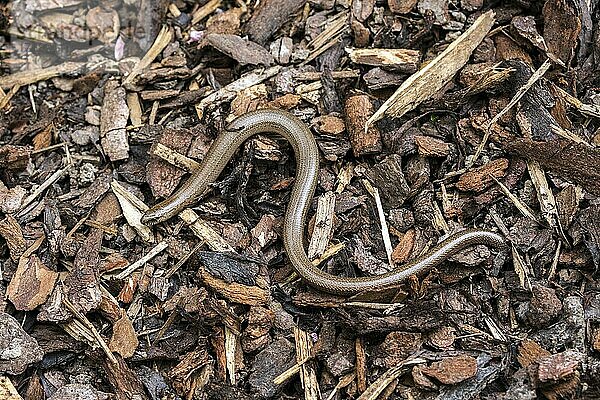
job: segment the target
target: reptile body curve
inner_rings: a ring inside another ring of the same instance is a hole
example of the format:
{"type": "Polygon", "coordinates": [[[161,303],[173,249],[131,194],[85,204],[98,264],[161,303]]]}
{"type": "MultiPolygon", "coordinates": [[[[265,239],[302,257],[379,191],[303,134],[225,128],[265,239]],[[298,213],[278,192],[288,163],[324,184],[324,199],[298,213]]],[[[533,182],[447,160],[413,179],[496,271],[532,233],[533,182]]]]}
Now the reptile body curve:
{"type": "Polygon", "coordinates": [[[237,149],[251,136],[262,133],[275,133],[281,135],[290,142],[294,150],[297,164],[295,181],[285,213],[283,235],[285,249],[292,265],[305,282],[322,291],[339,295],[350,295],[360,292],[378,290],[398,285],[412,275],[425,272],[447,260],[450,256],[471,245],[482,244],[494,247],[502,246],[505,240],[499,235],[490,231],[469,229],[449,236],[423,255],[394,270],[380,275],[363,277],[339,277],[323,271],[310,262],[303,246],[305,220],[316,188],[319,168],[319,157],[318,150],[314,137],[304,123],[290,113],[279,110],[268,109],[249,112],[237,118],[227,126],[215,140],[195,173],[171,196],[148,210],[142,218],[142,223],[150,225],[165,221],[176,215],[185,208],[195,204],[209,189],[209,185],[216,180],[237,149]]]}

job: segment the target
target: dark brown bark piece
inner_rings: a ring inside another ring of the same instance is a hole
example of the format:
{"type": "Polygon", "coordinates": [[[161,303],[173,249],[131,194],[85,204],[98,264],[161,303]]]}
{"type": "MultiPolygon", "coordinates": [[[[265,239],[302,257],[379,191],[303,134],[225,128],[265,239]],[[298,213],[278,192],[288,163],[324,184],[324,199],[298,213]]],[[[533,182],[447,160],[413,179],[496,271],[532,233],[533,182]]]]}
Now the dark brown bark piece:
{"type": "Polygon", "coordinates": [[[13,170],[22,169],[26,167],[33,149],[29,146],[5,145],[0,145],[0,168],[8,170],[13,170]]]}
{"type": "Polygon", "coordinates": [[[98,229],[93,229],[84,241],[76,255],[73,265],[73,269],[64,281],[64,286],[70,300],[76,308],[84,314],[96,308],[100,302],[101,296],[97,273],[97,266],[99,259],[99,252],[103,235],[103,231],[98,229]]]}
{"type": "Polygon", "coordinates": [[[214,351],[216,360],[216,370],[215,374],[218,379],[222,381],[226,380],[227,374],[227,359],[225,347],[225,340],[224,327],[222,328],[214,328],[214,332],[210,339],[213,351],[214,351]]]}
{"type": "Polygon", "coordinates": [[[530,339],[524,339],[520,344],[518,348],[517,360],[522,367],[527,367],[532,364],[543,358],[551,355],[552,354],[543,348],[536,342],[530,339]]]}
{"type": "Polygon", "coordinates": [[[415,143],[417,147],[419,154],[424,157],[444,157],[448,155],[450,150],[449,144],[440,139],[428,136],[415,136],[415,143]]]}
{"type": "Polygon", "coordinates": [[[0,234],[6,241],[9,250],[10,256],[13,261],[17,262],[27,247],[25,239],[21,228],[17,220],[12,215],[7,215],[0,223],[0,234]]]}
{"type": "Polygon", "coordinates": [[[562,308],[562,303],[553,289],[540,285],[534,285],[532,289],[532,298],[529,304],[529,309],[527,313],[527,318],[532,325],[539,327],[545,326],[557,318],[561,314],[562,308]]]}
{"type": "Polygon", "coordinates": [[[433,363],[431,366],[422,368],[423,373],[434,378],[444,384],[452,385],[461,382],[474,376],[477,372],[477,360],[471,356],[465,355],[456,356],[445,358],[438,362],[433,363]]]}
{"type": "Polygon", "coordinates": [[[423,342],[422,334],[418,333],[402,332],[390,332],[381,345],[377,346],[373,353],[373,364],[385,368],[391,368],[397,365],[403,361],[422,346],[423,342]]]}
{"type": "Polygon", "coordinates": [[[196,254],[203,266],[200,270],[199,274],[205,283],[213,290],[230,300],[238,303],[256,306],[266,304],[269,299],[269,292],[266,290],[256,285],[259,269],[259,265],[249,260],[237,259],[230,257],[226,254],[213,252],[197,252],[196,254]]]}
{"type": "Polygon", "coordinates": [[[142,99],[148,101],[154,101],[161,100],[174,97],[180,94],[180,89],[167,89],[165,90],[145,90],[140,93],[142,99]]]}
{"type": "Polygon", "coordinates": [[[131,370],[122,357],[116,355],[117,363],[113,363],[105,357],[101,360],[108,379],[115,392],[117,400],[136,399],[145,400],[149,399],[144,390],[144,388],[137,375],[131,370]]]}
{"type": "Polygon", "coordinates": [[[533,61],[528,53],[520,46],[513,40],[509,38],[504,35],[494,35],[494,42],[496,46],[496,58],[498,61],[507,60],[512,60],[516,59],[524,62],[528,65],[533,66],[533,61]]]}
{"type": "Polygon", "coordinates": [[[261,398],[271,398],[277,393],[278,387],[273,383],[273,379],[283,372],[295,364],[295,358],[294,345],[284,338],[282,338],[272,343],[257,355],[254,361],[254,371],[250,374],[248,382],[254,391],[256,391],[261,398]]]}
{"type": "Polygon", "coordinates": [[[412,377],[417,387],[425,390],[429,390],[433,391],[438,389],[438,385],[437,385],[429,378],[423,374],[423,369],[424,367],[420,365],[416,365],[411,372],[412,377]]]}
{"type": "Polygon", "coordinates": [[[526,138],[519,138],[506,132],[502,132],[494,136],[494,140],[499,143],[504,150],[528,159],[538,161],[542,167],[550,169],[565,178],[579,184],[594,195],[600,195],[600,149],[587,146],[563,139],[557,139],[546,142],[536,141],[526,138]]]}
{"type": "Polygon", "coordinates": [[[484,190],[494,183],[492,177],[497,179],[503,177],[508,169],[509,163],[507,159],[501,158],[492,161],[482,166],[469,171],[461,175],[456,185],[457,188],[462,191],[474,191],[479,192],[484,190]]]}
{"type": "Polygon", "coordinates": [[[357,358],[355,352],[355,341],[349,339],[349,337],[342,332],[336,339],[332,347],[329,344],[324,352],[329,355],[328,356],[325,362],[325,369],[337,378],[339,378],[355,370],[355,359],[357,358]]]}
{"type": "Polygon", "coordinates": [[[577,11],[569,0],[549,0],[545,2],[542,12],[544,19],[544,28],[543,35],[549,50],[555,56],[562,60],[565,64],[569,64],[574,55],[574,51],[581,28],[581,21],[577,11]]]}
{"type": "Polygon", "coordinates": [[[267,0],[259,4],[251,18],[246,25],[245,31],[250,37],[254,41],[260,44],[265,44],[272,34],[276,32],[280,27],[291,19],[305,4],[307,0],[267,0]]]}
{"type": "Polygon", "coordinates": [[[195,371],[197,371],[211,361],[211,359],[208,353],[208,347],[204,340],[201,340],[197,347],[183,356],[178,364],[169,372],[169,376],[173,382],[173,386],[182,397],[191,390],[194,381],[195,371]]]}
{"type": "Polygon", "coordinates": [[[575,351],[567,350],[567,351],[549,356],[542,359],[538,362],[538,379],[542,382],[555,382],[568,377],[575,373],[581,362],[582,354],[575,351]]]}
{"type": "Polygon", "coordinates": [[[538,33],[534,17],[532,16],[517,16],[512,19],[511,23],[513,30],[517,32],[520,36],[529,41],[533,46],[537,47],[543,51],[547,50],[546,49],[546,44],[543,37],[538,33]]]}
{"type": "Polygon", "coordinates": [[[174,68],[157,68],[156,69],[157,64],[152,64],[149,70],[142,73],[138,76],[136,80],[136,84],[142,85],[150,83],[154,83],[162,81],[167,81],[179,79],[185,79],[189,77],[192,71],[188,67],[174,68]],[[155,68],[151,68],[154,66],[155,68]]]}
{"type": "Polygon", "coordinates": [[[186,91],[180,94],[174,99],[160,104],[160,108],[176,108],[195,103],[199,102],[207,93],[210,90],[209,87],[202,87],[201,89],[186,91]]]}
{"type": "Polygon", "coordinates": [[[365,392],[367,385],[367,378],[368,374],[367,365],[367,358],[366,356],[364,339],[361,337],[357,337],[355,342],[356,366],[356,370],[357,384],[359,393],[365,392]]]}
{"type": "Polygon", "coordinates": [[[351,28],[353,33],[354,39],[354,45],[359,48],[366,47],[369,43],[370,36],[370,32],[362,23],[357,20],[352,20],[351,24],[351,28]]]}
{"type": "Polygon", "coordinates": [[[29,311],[33,310],[46,301],[50,295],[58,278],[58,273],[50,269],[35,255],[20,258],[17,270],[10,282],[7,289],[7,295],[17,310],[29,311]]]}
{"type": "MultiPolygon", "coordinates": [[[[157,198],[163,198],[171,195],[179,184],[181,179],[185,172],[181,169],[156,156],[151,156],[146,172],[146,179],[152,191],[153,195],[157,198]]],[[[180,154],[187,154],[193,139],[192,133],[186,129],[167,129],[154,141],[153,148],[158,144],[163,145],[180,154]]]]}
{"type": "Polygon", "coordinates": [[[578,194],[578,190],[575,185],[569,184],[556,196],[556,201],[560,224],[563,230],[569,229],[573,219],[579,208],[581,193],[578,194]]]}
{"type": "Polygon", "coordinates": [[[274,63],[274,58],[265,48],[258,44],[249,40],[243,40],[240,36],[228,34],[210,34],[205,38],[205,42],[214,48],[239,62],[242,65],[262,65],[267,66],[274,63]]]}
{"type": "Polygon", "coordinates": [[[400,14],[405,14],[410,12],[416,5],[418,0],[388,0],[387,2],[390,9],[393,13],[400,14]]]}
{"type": "MultiPolygon", "coordinates": [[[[45,399],[45,394],[44,387],[38,374],[36,372],[31,378],[28,384],[27,389],[25,396],[26,399],[45,399]]],[[[8,396],[7,400],[21,400],[21,397],[12,397],[8,396]]],[[[0,381],[0,399],[4,395],[1,388],[2,384],[0,381]]]]}
{"type": "Polygon", "coordinates": [[[373,106],[368,95],[356,95],[347,99],[345,104],[346,124],[355,157],[381,152],[382,147],[381,136],[379,129],[372,124],[365,133],[366,122],[373,113],[373,106]]]}
{"type": "Polygon", "coordinates": [[[578,223],[584,231],[585,239],[584,243],[592,258],[595,267],[600,268],[600,205],[593,205],[581,211],[577,217],[577,221],[578,223]]]}
{"type": "Polygon", "coordinates": [[[362,77],[369,89],[373,90],[377,90],[385,88],[390,87],[400,86],[405,79],[407,75],[402,73],[388,71],[383,69],[379,67],[376,67],[371,69],[366,73],[362,77]]]}
{"type": "Polygon", "coordinates": [[[263,307],[251,307],[247,317],[248,326],[244,331],[242,337],[242,346],[245,352],[249,353],[264,348],[270,340],[269,332],[273,325],[275,318],[273,311],[263,307]]]}
{"type": "Polygon", "coordinates": [[[401,206],[410,194],[410,188],[402,170],[402,157],[396,154],[392,154],[379,163],[375,165],[372,169],[367,171],[367,175],[373,182],[375,187],[380,191],[382,199],[386,205],[393,208],[401,206]]]}
{"type": "Polygon", "coordinates": [[[81,95],[86,95],[92,91],[97,85],[100,81],[102,77],[102,74],[98,72],[92,72],[81,77],[77,78],[73,81],[73,90],[81,95]]]}
{"type": "Polygon", "coordinates": [[[73,202],[75,206],[80,208],[86,212],[98,202],[110,189],[110,184],[113,178],[112,170],[108,169],[99,174],[96,179],[84,192],[78,199],[73,202]]]}

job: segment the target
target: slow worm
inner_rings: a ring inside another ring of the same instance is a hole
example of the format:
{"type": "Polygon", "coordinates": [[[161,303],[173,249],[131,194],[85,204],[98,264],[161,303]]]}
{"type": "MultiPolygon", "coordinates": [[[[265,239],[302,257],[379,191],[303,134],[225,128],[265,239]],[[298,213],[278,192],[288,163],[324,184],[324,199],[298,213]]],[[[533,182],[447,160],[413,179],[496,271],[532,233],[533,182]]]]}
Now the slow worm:
{"type": "Polygon", "coordinates": [[[440,264],[459,251],[474,244],[482,244],[498,247],[504,243],[503,238],[496,233],[480,230],[465,230],[451,236],[441,242],[424,255],[395,270],[377,276],[361,277],[340,277],[327,273],[312,265],[307,256],[303,246],[305,219],[316,187],[319,167],[319,156],[315,139],[307,127],[299,119],[287,112],[276,110],[260,110],[244,114],[233,121],[214,141],[198,170],[170,197],[148,210],[142,218],[144,224],[152,225],[166,220],[176,215],[185,208],[197,202],[208,190],[208,186],[216,180],[239,146],[251,136],[261,133],[276,133],[288,140],[294,149],[297,165],[296,177],[285,215],[283,235],[285,249],[292,264],[300,276],[310,285],[325,292],[342,295],[354,294],[359,292],[376,290],[397,285],[412,275],[424,272],[440,264]]]}

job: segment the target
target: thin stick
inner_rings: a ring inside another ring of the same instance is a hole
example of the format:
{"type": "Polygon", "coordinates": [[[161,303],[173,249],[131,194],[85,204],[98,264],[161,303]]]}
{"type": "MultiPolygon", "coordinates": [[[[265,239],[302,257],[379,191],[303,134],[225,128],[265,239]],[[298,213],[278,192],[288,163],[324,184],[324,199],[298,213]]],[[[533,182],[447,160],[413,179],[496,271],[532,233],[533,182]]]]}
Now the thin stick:
{"type": "Polygon", "coordinates": [[[389,265],[393,267],[394,263],[392,259],[393,248],[391,242],[388,228],[382,204],[378,189],[372,186],[367,180],[363,180],[362,182],[369,193],[373,196],[375,200],[379,218],[381,226],[381,231],[385,249],[387,254],[389,265]]]}
{"type": "Polygon", "coordinates": [[[519,101],[532,86],[542,77],[552,64],[551,60],[547,59],[532,75],[524,86],[522,86],[511,100],[497,115],[492,118],[480,143],[474,155],[469,163],[467,164],[466,169],[469,169],[479,157],[489,138],[493,125],[515,105],[519,102],[519,101]]]}

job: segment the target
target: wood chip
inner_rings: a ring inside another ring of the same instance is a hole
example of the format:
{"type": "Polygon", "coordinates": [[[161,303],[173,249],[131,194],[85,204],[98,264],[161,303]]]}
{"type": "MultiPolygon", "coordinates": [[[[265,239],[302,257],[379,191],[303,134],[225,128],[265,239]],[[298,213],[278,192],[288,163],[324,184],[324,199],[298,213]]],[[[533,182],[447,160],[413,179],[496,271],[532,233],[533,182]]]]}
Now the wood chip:
{"type": "Polygon", "coordinates": [[[138,338],[132,323],[126,313],[123,313],[121,318],[114,323],[112,336],[108,345],[111,351],[118,353],[124,358],[128,358],[132,357],[139,344],[138,338]]]}
{"type": "Polygon", "coordinates": [[[134,90],[139,75],[145,71],[171,41],[173,37],[173,33],[172,29],[165,25],[164,25],[159,32],[153,44],[144,56],[134,67],[128,76],[123,82],[123,86],[129,90],[134,90]]]}
{"type": "Polygon", "coordinates": [[[583,197],[583,193],[580,187],[570,184],[568,184],[556,197],[556,201],[560,225],[565,229],[569,228],[577,211],[579,210],[579,204],[583,197]]]}
{"type": "Polygon", "coordinates": [[[359,157],[364,155],[376,153],[380,152],[382,148],[381,135],[379,130],[374,126],[369,127],[369,129],[365,131],[364,127],[366,122],[373,111],[373,106],[368,95],[357,95],[347,98],[345,105],[346,124],[353,150],[355,156],[359,157]]]}
{"type": "Polygon", "coordinates": [[[392,253],[392,260],[397,264],[401,264],[407,262],[412,254],[412,250],[415,242],[416,234],[416,230],[411,228],[404,234],[398,244],[394,249],[392,253]]]}
{"type": "Polygon", "coordinates": [[[0,358],[0,370],[3,374],[16,375],[22,374],[31,364],[35,364],[42,360],[44,353],[38,342],[23,329],[20,322],[10,315],[0,311],[0,347],[2,350],[2,355],[0,358]]]}
{"type": "Polygon", "coordinates": [[[8,75],[0,76],[0,87],[3,89],[10,89],[14,87],[25,86],[41,81],[47,80],[62,75],[72,75],[82,73],[86,63],[78,62],[66,62],[61,64],[48,67],[47,68],[23,71],[8,75]]]}
{"type": "Polygon", "coordinates": [[[363,22],[369,18],[373,12],[375,4],[375,0],[357,0],[352,2],[352,15],[359,21],[363,22]]]}
{"type": "Polygon", "coordinates": [[[180,89],[170,89],[168,90],[145,90],[140,93],[142,99],[148,101],[163,100],[169,98],[174,97],[180,94],[180,89]]]}
{"type": "Polygon", "coordinates": [[[471,170],[461,175],[456,185],[457,188],[462,191],[473,191],[480,192],[492,185],[494,181],[492,177],[497,178],[504,177],[508,168],[509,164],[508,160],[504,158],[500,158],[492,161],[480,167],[471,170]]]}
{"type": "Polygon", "coordinates": [[[254,12],[247,24],[246,32],[252,40],[260,44],[264,44],[281,26],[292,18],[304,5],[307,0],[266,0],[261,2],[254,12]]]}
{"type": "Polygon", "coordinates": [[[102,370],[106,372],[106,377],[112,388],[114,388],[116,399],[131,399],[150,400],[150,397],[147,396],[144,390],[144,386],[138,376],[127,364],[123,358],[115,355],[114,360],[106,359],[107,358],[102,359],[102,370]]]}
{"type": "Polygon", "coordinates": [[[402,14],[406,14],[410,12],[416,5],[418,0],[387,0],[388,6],[393,13],[402,14]]]}
{"type": "Polygon", "coordinates": [[[266,346],[270,340],[269,332],[272,328],[275,321],[275,313],[272,311],[264,307],[250,307],[250,310],[247,315],[248,326],[244,330],[242,338],[242,345],[245,352],[254,352],[266,346]]]}
{"type": "Polygon", "coordinates": [[[387,71],[381,68],[373,68],[362,76],[363,79],[367,85],[371,90],[378,90],[390,87],[396,87],[401,85],[404,80],[405,82],[406,75],[401,73],[395,72],[387,71]]]}
{"type": "Polygon", "coordinates": [[[415,73],[418,69],[421,56],[419,50],[401,49],[385,49],[379,48],[357,49],[347,48],[346,51],[352,61],[356,64],[368,65],[372,66],[383,67],[408,74],[415,73]]]}
{"type": "Polygon", "coordinates": [[[20,258],[27,248],[25,239],[21,228],[17,220],[12,215],[7,215],[0,223],[0,234],[6,241],[9,250],[10,256],[13,261],[18,262],[20,258]]]}
{"type": "Polygon", "coordinates": [[[0,399],[7,400],[23,400],[9,378],[5,376],[0,376],[0,399]]]}
{"type": "Polygon", "coordinates": [[[32,311],[47,300],[53,290],[58,278],[58,273],[50,269],[35,255],[23,255],[20,260],[16,271],[7,288],[7,296],[17,310],[28,311],[32,311]]]}
{"type": "Polygon", "coordinates": [[[333,192],[329,191],[319,197],[316,214],[315,215],[315,222],[313,232],[308,249],[308,258],[311,260],[322,255],[331,239],[333,226],[335,202],[336,198],[333,192]]]}
{"type": "Polygon", "coordinates": [[[127,122],[129,118],[129,111],[126,100],[126,90],[113,80],[109,80],[106,84],[104,88],[105,93],[101,111],[100,126],[101,144],[104,151],[112,161],[117,161],[129,158],[129,148],[128,135],[126,130],[127,122]]]}
{"type": "Polygon", "coordinates": [[[423,136],[419,135],[414,138],[418,151],[421,156],[428,157],[446,157],[449,153],[450,149],[449,144],[440,139],[428,136],[423,136]]]}
{"type": "Polygon", "coordinates": [[[355,341],[356,363],[355,362],[357,384],[358,388],[358,392],[361,393],[365,391],[367,386],[367,370],[365,346],[364,341],[362,337],[357,337],[355,341]]]}
{"type": "Polygon", "coordinates": [[[399,364],[422,346],[423,342],[422,334],[418,333],[414,333],[398,331],[387,334],[383,342],[375,349],[373,356],[373,363],[378,366],[390,368],[399,364]]]}
{"type": "Polygon", "coordinates": [[[203,269],[200,269],[199,273],[204,283],[214,291],[218,293],[222,296],[233,302],[253,306],[267,305],[270,300],[270,295],[269,291],[257,286],[250,286],[233,282],[225,282],[227,281],[215,277],[203,269]]]}
{"type": "Polygon", "coordinates": [[[33,148],[28,146],[4,145],[0,145],[0,167],[7,170],[15,170],[22,169],[26,167],[31,155],[33,148]]]}
{"type": "Polygon", "coordinates": [[[471,356],[465,355],[459,355],[442,359],[442,361],[436,362],[429,366],[421,369],[423,373],[434,378],[444,384],[450,385],[459,383],[474,376],[477,372],[477,360],[471,356]]]}
{"type": "Polygon", "coordinates": [[[343,119],[339,117],[332,115],[328,115],[317,118],[317,122],[318,126],[318,131],[323,134],[338,136],[345,131],[345,123],[343,119]]]}
{"type": "Polygon", "coordinates": [[[279,388],[279,384],[273,382],[281,373],[295,366],[294,345],[284,338],[280,338],[272,343],[255,356],[254,369],[249,377],[248,382],[253,390],[262,398],[273,398],[277,393],[279,388]]]}
{"type": "Polygon", "coordinates": [[[446,48],[442,53],[420,70],[408,78],[396,91],[367,121],[365,129],[386,115],[398,118],[415,108],[421,103],[436,93],[449,82],[457,71],[465,65],[474,50],[486,36],[495,21],[494,11],[488,11],[477,18],[473,25],[446,48]]]}
{"type": "Polygon", "coordinates": [[[551,353],[543,348],[536,342],[530,339],[525,339],[519,344],[518,351],[517,359],[519,363],[522,367],[527,367],[532,364],[537,362],[541,359],[547,357],[551,355],[551,353]]]}
{"type": "Polygon", "coordinates": [[[227,101],[231,101],[236,96],[238,92],[242,90],[258,84],[278,74],[281,67],[275,66],[264,70],[251,72],[245,75],[201,100],[197,108],[202,111],[206,109],[208,106],[215,107],[227,101]]]}
{"type": "Polygon", "coordinates": [[[504,150],[522,157],[539,162],[541,166],[555,172],[566,179],[579,184],[585,189],[596,195],[600,194],[600,148],[591,148],[582,144],[575,144],[570,140],[558,139],[545,142],[524,138],[516,137],[506,132],[499,132],[496,136],[492,136],[493,140],[497,141],[504,150]]]}
{"type": "MultiPolygon", "coordinates": [[[[321,396],[314,363],[309,361],[310,362],[303,363],[301,367],[301,381],[304,387],[304,396],[305,400],[318,400],[321,396]]],[[[294,332],[296,355],[296,362],[298,363],[311,356],[311,350],[313,346],[311,337],[307,332],[295,327],[294,332]]]]}
{"type": "Polygon", "coordinates": [[[209,1],[197,9],[192,15],[192,22],[191,20],[192,26],[196,24],[218,9],[222,4],[222,0],[209,0],[209,1]]]}
{"type": "Polygon", "coordinates": [[[544,25],[543,36],[550,52],[564,63],[568,65],[574,55],[574,51],[577,45],[578,39],[582,26],[580,17],[580,13],[576,7],[567,1],[563,0],[551,0],[545,2],[542,11],[544,19],[544,25]]]}
{"type": "Polygon", "coordinates": [[[242,65],[261,65],[268,66],[274,63],[273,57],[265,48],[258,44],[249,40],[243,40],[240,36],[227,34],[208,34],[204,40],[208,44],[223,53],[239,62],[242,65]]]}
{"type": "Polygon", "coordinates": [[[424,363],[426,361],[421,358],[409,358],[396,366],[388,370],[373,382],[356,400],[374,400],[397,378],[412,366],[424,363]]]}
{"type": "Polygon", "coordinates": [[[162,134],[155,139],[150,151],[151,157],[146,170],[146,180],[150,186],[153,195],[157,198],[165,198],[172,194],[180,182],[185,170],[190,171],[194,171],[199,166],[197,162],[184,156],[184,154],[187,154],[193,139],[192,133],[185,129],[170,129],[166,128],[162,134]],[[183,166],[184,171],[180,170],[183,166]]]}
{"type": "MultiPolygon", "coordinates": [[[[538,202],[540,205],[540,210],[543,217],[550,227],[557,228],[562,232],[562,228],[559,224],[559,220],[556,201],[553,193],[550,188],[544,172],[538,162],[534,161],[528,161],[527,163],[529,174],[536,191],[538,202]]],[[[564,237],[564,233],[560,236],[564,237]]]]}
{"type": "Polygon", "coordinates": [[[118,279],[123,279],[127,277],[137,269],[141,267],[150,260],[159,254],[163,251],[168,247],[168,243],[166,241],[162,241],[157,244],[147,253],[142,257],[135,262],[131,264],[115,277],[118,279]]]}
{"type": "Polygon", "coordinates": [[[110,184],[113,192],[116,196],[118,200],[124,215],[129,225],[134,228],[143,240],[149,243],[154,243],[154,237],[151,229],[140,222],[144,212],[150,208],[146,205],[117,181],[113,180],[110,184]]]}
{"type": "Polygon", "coordinates": [[[582,354],[575,351],[567,350],[567,351],[545,357],[538,361],[538,379],[542,382],[556,382],[566,378],[574,374],[581,364],[582,358],[582,354]]]}

